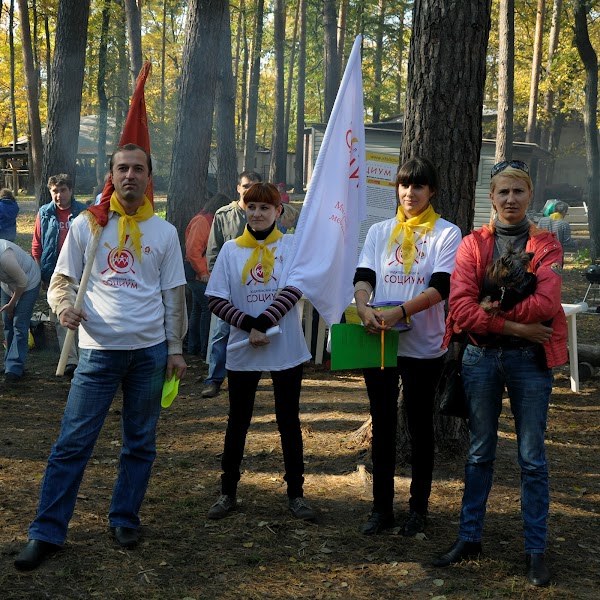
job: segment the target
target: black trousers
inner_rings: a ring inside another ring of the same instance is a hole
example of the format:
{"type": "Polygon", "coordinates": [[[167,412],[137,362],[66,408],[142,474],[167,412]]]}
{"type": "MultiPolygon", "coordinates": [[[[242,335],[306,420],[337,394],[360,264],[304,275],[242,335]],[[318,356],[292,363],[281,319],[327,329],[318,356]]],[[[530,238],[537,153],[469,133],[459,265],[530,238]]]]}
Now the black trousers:
{"type": "MultiPolygon", "coordinates": [[[[274,390],[276,420],[281,439],[285,470],[284,480],[287,484],[287,495],[291,498],[303,496],[304,469],[303,456],[303,447],[299,416],[299,405],[303,368],[302,364],[290,369],[279,371],[271,371],[274,390]]],[[[222,494],[235,495],[240,477],[240,466],[242,461],[246,438],[253,412],[256,391],[261,375],[258,371],[228,371],[229,397],[229,414],[222,460],[222,494]]]]}
{"type": "Polygon", "coordinates": [[[372,420],[373,497],[374,501],[373,510],[386,513],[392,512],[393,506],[396,452],[397,416],[400,377],[403,385],[403,396],[411,442],[411,455],[412,475],[409,505],[410,509],[426,515],[431,490],[434,455],[433,409],[435,389],[443,364],[443,357],[432,359],[421,359],[398,357],[396,368],[370,368],[363,371],[370,403],[370,412],[372,420]]]}

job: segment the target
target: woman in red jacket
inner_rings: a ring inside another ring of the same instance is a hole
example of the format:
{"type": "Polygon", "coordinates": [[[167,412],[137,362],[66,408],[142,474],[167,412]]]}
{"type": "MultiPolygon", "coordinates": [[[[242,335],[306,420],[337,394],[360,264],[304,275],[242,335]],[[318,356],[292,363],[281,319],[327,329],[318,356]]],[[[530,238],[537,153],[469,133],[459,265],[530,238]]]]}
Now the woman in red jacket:
{"type": "Polygon", "coordinates": [[[470,338],[464,354],[462,374],[467,401],[470,444],[465,470],[465,483],[458,538],[451,548],[433,563],[441,568],[482,554],[481,540],[487,500],[491,488],[496,454],[498,422],[502,407],[502,397],[506,387],[515,421],[521,477],[521,508],[524,530],[527,576],[532,585],[548,585],[551,574],[544,560],[549,494],[548,472],[544,444],[548,408],[553,378],[551,368],[567,362],[566,321],[561,304],[561,279],[562,249],[554,236],[532,224],[525,215],[534,193],[526,164],[519,161],[505,161],[494,165],[491,173],[490,194],[494,215],[490,224],[465,237],[460,245],[452,278],[445,344],[453,332],[467,332],[470,338]],[[481,303],[486,267],[505,252],[507,248],[534,253],[529,267],[537,279],[535,291],[508,310],[484,308],[481,303]]]}

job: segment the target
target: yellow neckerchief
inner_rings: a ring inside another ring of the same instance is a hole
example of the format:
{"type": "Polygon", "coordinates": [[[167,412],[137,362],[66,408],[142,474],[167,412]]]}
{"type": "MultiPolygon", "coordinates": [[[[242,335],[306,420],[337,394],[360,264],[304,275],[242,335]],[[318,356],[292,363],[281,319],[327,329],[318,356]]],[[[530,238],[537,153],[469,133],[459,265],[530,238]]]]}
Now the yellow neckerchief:
{"type": "Polygon", "coordinates": [[[144,195],[144,202],[136,211],[133,215],[126,214],[124,209],[118,200],[116,195],[113,191],[110,201],[109,210],[118,213],[121,217],[118,223],[118,232],[119,246],[118,251],[120,255],[126,241],[127,229],[129,229],[129,234],[131,238],[133,247],[140,261],[142,260],[141,251],[141,233],[137,222],[144,221],[152,217],[154,213],[152,204],[148,198],[144,195]]]}
{"type": "Polygon", "coordinates": [[[397,223],[392,232],[388,243],[387,252],[389,256],[393,244],[396,243],[402,247],[402,257],[404,266],[405,274],[409,274],[415,259],[416,253],[416,242],[428,232],[434,228],[436,222],[441,216],[434,211],[430,203],[427,208],[417,216],[407,219],[401,206],[398,209],[396,215],[397,223]],[[415,234],[419,235],[415,240],[415,234]]]}
{"type": "Polygon", "coordinates": [[[273,271],[275,260],[274,253],[267,246],[281,238],[284,235],[275,227],[265,240],[259,241],[252,235],[246,226],[242,235],[238,237],[234,240],[239,247],[246,248],[253,248],[253,251],[243,268],[241,280],[243,285],[245,285],[247,277],[250,271],[260,263],[262,265],[263,279],[265,285],[270,279],[273,271]]]}
{"type": "Polygon", "coordinates": [[[563,215],[562,214],[558,212],[555,212],[550,215],[550,217],[551,219],[557,221],[562,219],[563,217],[563,215]]]}

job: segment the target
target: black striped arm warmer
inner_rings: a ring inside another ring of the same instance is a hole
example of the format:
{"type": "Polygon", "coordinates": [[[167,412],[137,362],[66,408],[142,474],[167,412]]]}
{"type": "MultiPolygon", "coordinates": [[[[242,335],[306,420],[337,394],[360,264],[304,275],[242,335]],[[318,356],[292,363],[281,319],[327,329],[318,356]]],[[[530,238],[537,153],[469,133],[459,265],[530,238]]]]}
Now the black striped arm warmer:
{"type": "Polygon", "coordinates": [[[264,332],[269,328],[277,325],[280,320],[295,306],[302,296],[302,292],[298,289],[292,286],[286,286],[276,295],[272,304],[260,315],[255,320],[254,327],[259,331],[264,332]]]}
{"type": "Polygon", "coordinates": [[[219,318],[231,325],[247,332],[250,332],[252,328],[256,328],[255,323],[256,319],[238,309],[229,301],[221,298],[209,296],[208,298],[209,304],[209,309],[219,318]]]}

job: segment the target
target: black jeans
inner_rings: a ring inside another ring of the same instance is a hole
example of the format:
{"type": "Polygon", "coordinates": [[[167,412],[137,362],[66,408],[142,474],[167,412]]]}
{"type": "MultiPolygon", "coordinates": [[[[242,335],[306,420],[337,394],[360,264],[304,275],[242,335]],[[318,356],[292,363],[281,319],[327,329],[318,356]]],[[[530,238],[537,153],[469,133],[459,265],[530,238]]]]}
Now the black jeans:
{"type": "MultiPolygon", "coordinates": [[[[281,371],[271,371],[274,390],[276,420],[281,439],[285,470],[284,479],[287,483],[287,494],[289,498],[302,497],[304,477],[303,448],[299,416],[299,405],[303,368],[303,364],[281,371]]],[[[243,456],[246,438],[252,416],[256,391],[261,375],[258,371],[228,371],[229,393],[229,414],[222,460],[222,494],[235,495],[240,477],[240,467],[243,456]]]]}
{"type": "Polygon", "coordinates": [[[370,368],[363,371],[369,399],[372,423],[373,496],[374,500],[373,511],[388,513],[393,511],[394,481],[396,454],[397,414],[400,377],[403,385],[403,396],[411,442],[411,455],[412,475],[409,505],[410,509],[426,515],[431,488],[434,457],[433,409],[435,389],[443,364],[443,357],[432,359],[422,359],[398,357],[397,368],[370,368]]]}

